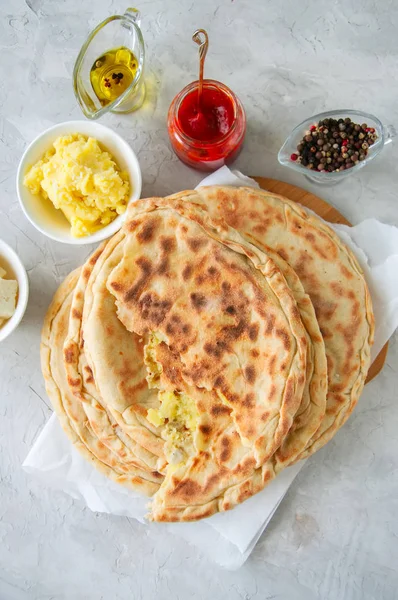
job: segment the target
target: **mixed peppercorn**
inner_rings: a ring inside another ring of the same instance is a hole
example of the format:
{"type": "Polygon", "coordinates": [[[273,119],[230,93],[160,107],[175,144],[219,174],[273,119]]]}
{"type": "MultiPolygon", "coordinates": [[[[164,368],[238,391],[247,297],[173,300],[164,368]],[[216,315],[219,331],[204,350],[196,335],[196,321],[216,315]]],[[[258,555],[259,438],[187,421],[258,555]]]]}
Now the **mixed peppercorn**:
{"type": "Polygon", "coordinates": [[[327,118],[322,120],[317,124],[311,126],[297,146],[297,153],[291,154],[291,160],[301,163],[306,168],[323,172],[338,172],[351,168],[366,158],[370,147],[377,139],[377,134],[374,128],[370,127],[365,123],[360,125],[353,122],[348,117],[339,119],[327,118]]]}
{"type": "MultiPolygon", "coordinates": [[[[116,72],[112,73],[112,80],[114,80],[114,83],[119,84],[120,82],[123,78],[123,74],[121,73],[114,73],[116,72]]],[[[104,86],[110,88],[111,86],[111,82],[109,78],[105,78],[104,81],[105,81],[104,86]]]]}

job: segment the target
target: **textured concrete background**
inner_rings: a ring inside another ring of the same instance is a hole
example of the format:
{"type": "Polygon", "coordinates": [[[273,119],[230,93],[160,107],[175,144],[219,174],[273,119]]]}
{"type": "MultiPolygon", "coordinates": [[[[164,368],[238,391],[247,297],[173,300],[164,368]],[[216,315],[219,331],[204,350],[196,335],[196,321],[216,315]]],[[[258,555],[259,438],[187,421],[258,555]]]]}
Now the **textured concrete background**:
{"type": "MultiPolygon", "coordinates": [[[[83,261],[92,248],[75,248],[49,241],[26,221],[18,205],[14,183],[17,164],[26,143],[53,123],[81,117],[72,92],[71,75],[75,58],[83,39],[100,20],[127,7],[122,1],[0,0],[0,234],[21,256],[29,273],[31,288],[30,302],[21,328],[0,347],[0,600],[217,599],[239,600],[264,599],[393,600],[398,594],[398,471],[397,338],[393,338],[384,372],[368,386],[352,418],[330,444],[309,461],[296,480],[247,564],[234,574],[215,567],[185,542],[127,519],[94,514],[61,493],[47,489],[22,471],[21,464],[51,412],[39,368],[39,336],[44,313],[58,284],[69,271],[83,261]]],[[[149,101],[141,111],[132,116],[104,118],[102,122],[117,129],[137,151],[143,172],[143,195],[164,194],[194,186],[202,177],[179,162],[169,148],[164,118],[173,95],[196,76],[196,50],[189,38],[196,27],[206,27],[211,41],[205,75],[221,79],[239,95],[247,110],[248,128],[246,147],[235,165],[244,172],[280,178],[317,192],[356,223],[368,215],[398,225],[397,192],[397,151],[395,143],[359,175],[334,188],[313,188],[306,180],[278,166],[276,154],[287,133],[300,120],[321,110],[345,107],[370,110],[387,123],[398,123],[398,59],[397,54],[398,6],[396,0],[374,1],[217,0],[183,1],[144,0],[138,5],[143,14],[142,29],[147,45],[149,101]]]]}

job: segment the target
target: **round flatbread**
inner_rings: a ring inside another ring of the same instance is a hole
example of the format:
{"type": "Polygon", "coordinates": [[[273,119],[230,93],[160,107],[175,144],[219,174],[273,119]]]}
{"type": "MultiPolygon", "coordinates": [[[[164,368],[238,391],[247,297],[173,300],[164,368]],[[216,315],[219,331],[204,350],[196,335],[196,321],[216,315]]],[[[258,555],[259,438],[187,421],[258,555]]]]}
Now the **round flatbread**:
{"type": "MultiPolygon", "coordinates": [[[[92,429],[102,444],[108,448],[126,468],[149,470],[147,476],[149,480],[153,480],[160,483],[163,479],[161,471],[165,461],[159,458],[162,454],[162,444],[157,437],[139,425],[132,425],[133,435],[126,435],[125,431],[119,424],[103,399],[97,387],[95,367],[88,362],[82,320],[87,289],[90,278],[99,268],[98,262],[112,251],[117,240],[113,237],[109,242],[100,246],[88,259],[82,269],[73,294],[71,310],[68,330],[64,344],[64,366],[70,391],[81,404],[92,429]],[[155,441],[155,446],[152,442],[152,449],[157,446],[159,450],[158,454],[151,452],[144,442],[149,438],[155,441]]],[[[135,348],[131,334],[124,329],[116,318],[114,309],[114,326],[123,329],[125,336],[124,345],[113,346],[110,358],[111,362],[106,365],[110,369],[116,365],[121,369],[114,371],[116,378],[126,374],[120,372],[130,360],[136,361],[135,348]]],[[[98,326],[102,325],[109,329],[110,323],[102,318],[98,326]]],[[[108,371],[108,377],[113,372],[108,371]]],[[[131,402],[135,401],[132,396],[131,402]]]]}
{"type": "Polygon", "coordinates": [[[328,370],[328,387],[326,412],[320,426],[297,459],[308,457],[327,443],[345,422],[354,409],[364,385],[370,362],[370,350],[374,335],[374,319],[369,291],[362,271],[354,255],[327,224],[315,215],[307,212],[298,204],[285,198],[263,190],[212,186],[200,188],[193,192],[182,192],[177,196],[188,201],[205,205],[212,215],[224,218],[228,224],[237,229],[247,239],[261,248],[265,246],[273,249],[294,269],[313,304],[325,345],[328,370]]]}
{"type": "Polygon", "coordinates": [[[56,413],[65,432],[76,449],[102,473],[116,482],[149,495],[155,494],[159,486],[158,481],[150,481],[147,474],[138,469],[134,469],[122,462],[119,457],[100,441],[93,430],[85,412],[82,404],[70,391],[63,361],[63,343],[68,330],[69,319],[74,290],[80,274],[80,268],[68,276],[58,289],[48,310],[43,325],[41,345],[41,364],[47,392],[56,413]]]}
{"type": "Polygon", "coordinates": [[[232,408],[232,417],[244,444],[253,447],[258,467],[271,457],[286,437],[301,401],[305,380],[307,341],[296,302],[280,271],[269,257],[250,244],[222,221],[212,222],[207,212],[189,203],[162,199],[152,199],[135,203],[130,209],[124,229],[126,235],[123,258],[109,276],[108,289],[115,295],[119,318],[127,329],[141,335],[148,335],[164,342],[179,356],[184,368],[183,377],[190,385],[217,392],[225,403],[232,408]]]}
{"type": "MultiPolygon", "coordinates": [[[[116,298],[119,318],[127,329],[135,332],[145,340],[145,359],[149,372],[148,383],[159,389],[160,407],[155,415],[164,439],[169,466],[165,481],[151,503],[151,518],[158,520],[186,520],[202,518],[218,510],[225,510],[261,489],[273,477],[272,465],[267,463],[284,441],[302,400],[305,383],[308,338],[293,296],[279,269],[269,257],[246,242],[221,220],[214,223],[203,209],[169,199],[152,199],[136,203],[130,210],[124,229],[126,237],[123,247],[123,257],[108,278],[108,289],[116,298]],[[164,385],[165,376],[169,385],[164,385]]],[[[155,417],[148,410],[148,421],[155,417]]]]}

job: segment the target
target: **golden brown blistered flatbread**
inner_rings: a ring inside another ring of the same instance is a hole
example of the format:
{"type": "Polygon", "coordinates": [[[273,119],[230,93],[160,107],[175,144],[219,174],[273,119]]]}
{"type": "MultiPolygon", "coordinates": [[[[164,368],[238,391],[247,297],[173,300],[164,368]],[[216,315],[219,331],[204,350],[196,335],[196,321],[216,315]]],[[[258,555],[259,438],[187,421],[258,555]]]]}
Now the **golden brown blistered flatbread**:
{"type": "Polygon", "coordinates": [[[127,329],[142,335],[157,334],[179,355],[184,366],[184,378],[189,384],[217,392],[232,409],[232,415],[244,443],[255,448],[258,466],[270,457],[280,445],[290,428],[304,390],[307,342],[297,305],[280,271],[269,257],[243,240],[237,232],[226,226],[224,221],[213,222],[205,211],[186,202],[172,202],[162,199],[152,199],[135,203],[131,208],[124,229],[126,233],[123,258],[110,275],[107,288],[115,295],[119,318],[127,329]]]}
{"type": "Polygon", "coordinates": [[[56,413],[65,432],[76,449],[92,464],[102,473],[116,482],[148,495],[155,493],[160,485],[157,481],[148,481],[147,474],[138,469],[128,468],[115,453],[111,452],[98,438],[91,426],[82,404],[70,391],[63,363],[63,345],[68,329],[70,311],[74,290],[80,274],[80,268],[68,276],[58,289],[48,310],[43,325],[41,345],[41,364],[47,392],[56,413]]]}
{"type": "MultiPolygon", "coordinates": [[[[97,249],[83,267],[73,295],[68,331],[64,345],[64,366],[70,391],[81,403],[89,423],[98,438],[120,462],[128,470],[142,469],[147,479],[159,483],[164,479],[160,472],[166,461],[158,459],[162,452],[162,445],[156,436],[138,424],[132,427],[134,435],[127,435],[105,402],[97,386],[95,366],[90,364],[87,359],[85,338],[82,322],[85,300],[92,298],[88,292],[90,280],[100,266],[100,262],[117,246],[117,236],[97,249]],[[152,438],[159,449],[158,455],[150,451],[144,442],[152,438]]],[[[126,363],[137,361],[135,345],[130,343],[131,334],[124,329],[116,317],[113,301],[113,327],[122,329],[125,335],[124,344],[113,346],[108,358],[108,376],[113,376],[117,381],[121,379],[121,375],[126,375],[126,363]],[[118,366],[125,370],[122,374],[118,366]]],[[[100,320],[96,327],[111,327],[109,321],[110,315],[100,320]]],[[[144,374],[143,382],[146,383],[144,374]]]]}
{"type": "Polygon", "coordinates": [[[354,408],[362,391],[370,363],[370,348],[373,342],[374,330],[374,319],[369,291],[361,269],[352,253],[327,224],[313,214],[308,213],[296,203],[270,192],[248,188],[214,187],[202,187],[195,192],[182,192],[178,195],[181,199],[205,204],[212,215],[222,217],[250,241],[261,248],[265,246],[273,249],[295,270],[313,303],[325,345],[328,368],[328,388],[326,414],[320,426],[297,459],[308,457],[327,443],[345,422],[354,408]]]}
{"type": "Polygon", "coordinates": [[[124,256],[109,277],[108,288],[117,298],[118,316],[126,328],[146,338],[148,348],[154,335],[158,342],[152,345],[153,360],[162,373],[174,371],[188,386],[184,393],[194,399],[198,414],[190,452],[168,470],[165,482],[152,504],[152,518],[159,520],[181,520],[201,518],[217,510],[225,510],[263,487],[270,478],[269,467],[262,468],[285,439],[302,399],[305,382],[308,338],[293,296],[281,272],[269,257],[247,243],[221,220],[212,221],[206,212],[185,202],[171,202],[160,198],[136,203],[130,210],[125,226],[124,256]],[[220,417],[228,420],[218,428],[216,415],[210,418],[212,407],[221,407],[220,417]],[[210,437],[205,449],[198,443],[198,431],[210,437]],[[221,457],[230,455],[233,462],[226,467],[221,457]],[[162,346],[167,346],[175,356],[162,353],[162,346]]]}
{"type": "MultiPolygon", "coordinates": [[[[83,313],[80,337],[84,339],[83,353],[91,367],[96,386],[101,394],[101,404],[109,410],[123,430],[133,438],[142,440],[140,428],[130,424],[135,415],[141,419],[142,410],[160,405],[155,394],[156,402],[148,400],[149,393],[154,394],[145,381],[145,389],[140,385],[141,377],[135,378],[134,373],[146,372],[142,355],[143,342],[138,336],[127,331],[116,317],[114,298],[103,285],[111,269],[120,261],[119,233],[95,261],[95,265],[89,275],[88,260],[86,265],[84,303],[83,310],[78,301],[73,307],[78,314],[83,313]],[[118,365],[118,357],[121,353],[124,358],[118,365]],[[106,404],[105,397],[109,398],[112,408],[106,404]],[[133,348],[138,344],[138,351],[133,348]]],[[[232,486],[242,486],[242,494],[255,493],[267,483],[271,476],[267,469],[259,469],[253,474],[254,459],[250,449],[243,447],[230,419],[231,409],[225,406],[215,394],[211,395],[204,390],[189,390],[202,409],[195,436],[195,443],[203,452],[208,451],[208,472],[212,466],[213,477],[204,481],[207,498],[216,497],[209,505],[204,507],[197,505],[181,510],[175,507],[185,495],[183,475],[177,490],[170,494],[170,500],[162,505],[155,497],[151,513],[153,519],[186,520],[208,515],[209,510],[224,510],[234,505],[226,499],[218,498],[232,486]],[[207,430],[210,421],[212,429],[212,439],[223,434],[222,444],[216,445],[214,457],[210,452],[207,430]],[[217,464],[223,466],[222,471],[214,478],[217,464]],[[249,485],[247,481],[249,475],[253,482],[249,485]]],[[[165,368],[162,378],[163,383],[167,374],[172,382],[170,388],[188,391],[188,386],[182,381],[177,382],[175,376],[175,358],[169,362],[170,369],[165,368]]],[[[156,440],[163,450],[164,441],[160,436],[162,432],[147,421],[146,426],[159,434],[156,440]]],[[[162,496],[167,498],[173,480],[168,480],[162,496]]],[[[75,390],[78,394],[87,393],[80,384],[75,390]]],[[[80,296],[78,286],[74,296],[77,300],[80,296]]],[[[73,371],[72,376],[78,378],[80,374],[73,371]]],[[[188,463],[186,479],[189,479],[188,463]]],[[[160,344],[159,351],[166,345],[160,344]]]]}

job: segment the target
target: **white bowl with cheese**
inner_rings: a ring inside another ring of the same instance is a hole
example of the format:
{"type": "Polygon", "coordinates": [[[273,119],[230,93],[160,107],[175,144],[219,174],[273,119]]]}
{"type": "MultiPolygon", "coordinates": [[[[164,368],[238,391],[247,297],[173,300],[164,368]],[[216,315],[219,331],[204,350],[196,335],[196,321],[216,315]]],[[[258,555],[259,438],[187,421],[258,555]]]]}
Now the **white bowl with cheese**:
{"type": "Polygon", "coordinates": [[[4,289],[2,283],[11,280],[17,280],[17,288],[15,308],[12,315],[8,318],[0,318],[0,342],[9,336],[18,326],[25,312],[27,305],[29,293],[29,284],[26,271],[21,261],[15,252],[10,246],[0,239],[0,314],[4,314],[3,309],[8,309],[13,299],[10,301],[8,289],[4,289]]]}
{"type": "MultiPolygon", "coordinates": [[[[19,199],[22,209],[29,221],[43,234],[54,240],[68,244],[81,245],[99,242],[110,237],[120,229],[126,213],[120,214],[113,220],[93,233],[79,237],[73,237],[71,230],[71,224],[61,210],[56,208],[50,199],[34,193],[24,185],[24,178],[32,167],[41,160],[50,149],[58,138],[77,134],[97,140],[103,150],[109,153],[119,169],[127,173],[129,182],[129,189],[126,200],[126,205],[139,199],[141,194],[142,181],[141,172],[138,160],[130,145],[119,135],[109,128],[98,123],[83,121],[69,121],[51,127],[34,139],[23,154],[18,168],[16,185],[19,199]]],[[[54,186],[58,185],[54,174],[54,186]]]]}

